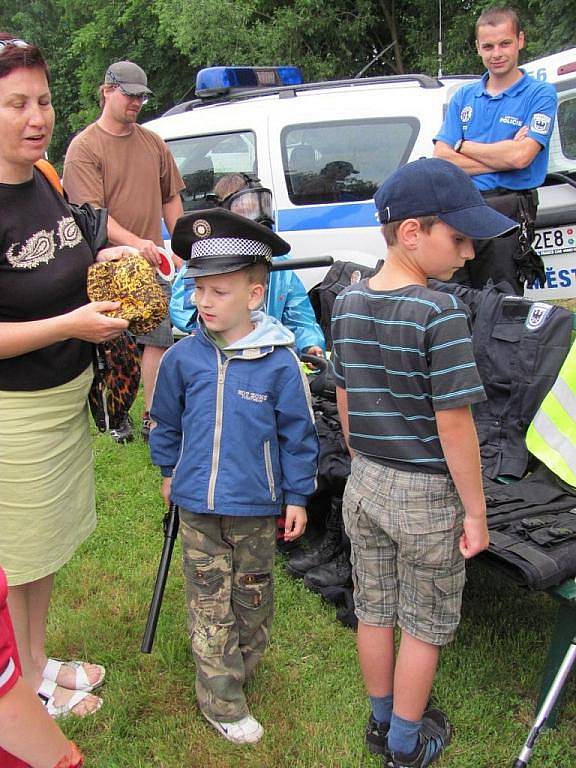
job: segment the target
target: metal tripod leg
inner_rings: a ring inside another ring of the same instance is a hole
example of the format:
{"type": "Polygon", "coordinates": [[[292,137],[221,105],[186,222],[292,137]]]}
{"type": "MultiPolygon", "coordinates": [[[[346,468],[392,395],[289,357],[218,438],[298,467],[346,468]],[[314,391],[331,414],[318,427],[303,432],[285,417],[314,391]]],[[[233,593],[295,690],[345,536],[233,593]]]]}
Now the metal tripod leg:
{"type": "Polygon", "coordinates": [[[548,718],[553,709],[576,660],[576,637],[573,637],[572,641],[556,675],[551,685],[544,701],[537,715],[536,720],[530,732],[519,757],[514,764],[512,768],[526,768],[531,757],[536,742],[542,730],[545,726],[548,718]]]}
{"type": "MultiPolygon", "coordinates": [[[[573,578],[548,591],[559,603],[553,632],[548,651],[538,699],[535,710],[535,715],[543,705],[545,698],[576,632],[576,582],[573,578]]],[[[563,697],[559,697],[554,708],[547,721],[546,728],[555,728],[561,706],[561,701],[563,697]]]]}

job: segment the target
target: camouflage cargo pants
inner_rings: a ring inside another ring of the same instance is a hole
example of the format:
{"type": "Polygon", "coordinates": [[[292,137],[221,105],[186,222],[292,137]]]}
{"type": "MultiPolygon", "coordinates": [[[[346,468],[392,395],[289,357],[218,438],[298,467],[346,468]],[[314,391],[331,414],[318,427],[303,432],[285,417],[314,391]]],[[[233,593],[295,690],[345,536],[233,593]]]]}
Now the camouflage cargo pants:
{"type": "Polygon", "coordinates": [[[243,687],[265,650],[273,617],[273,566],[275,550],[276,517],[232,517],[192,513],[180,509],[184,570],[188,611],[188,625],[191,647],[196,667],[196,691],[199,708],[212,719],[231,722],[241,719],[249,713],[243,687]]]}

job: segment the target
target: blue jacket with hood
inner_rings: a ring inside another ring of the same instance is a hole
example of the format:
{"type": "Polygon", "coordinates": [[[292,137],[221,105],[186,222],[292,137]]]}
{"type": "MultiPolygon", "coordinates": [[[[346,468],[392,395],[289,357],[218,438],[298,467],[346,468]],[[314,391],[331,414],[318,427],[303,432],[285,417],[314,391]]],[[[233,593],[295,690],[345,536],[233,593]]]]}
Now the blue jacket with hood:
{"type": "MultiPolygon", "coordinates": [[[[270,272],[266,297],[266,312],[280,322],[294,333],[296,350],[300,353],[313,346],[319,346],[325,353],[326,347],[323,332],[316,320],[315,314],[303,284],[293,270],[282,270],[270,272]]],[[[173,282],[170,303],[170,316],[173,324],[183,332],[188,333],[196,326],[196,307],[191,299],[194,289],[194,279],[184,277],[188,265],[184,265],[173,282]]],[[[283,260],[290,257],[276,257],[276,260],[283,260]]]]}
{"type": "Polygon", "coordinates": [[[315,430],[308,385],[292,347],[294,336],[277,321],[261,312],[253,312],[255,328],[249,335],[227,347],[225,355],[208,336],[201,324],[187,337],[179,341],[164,354],[158,373],[150,416],[157,423],[150,435],[150,448],[153,463],[161,468],[162,476],[172,476],[171,501],[194,513],[244,516],[279,515],[284,504],[305,506],[308,498],[315,491],[318,453],[318,438],[315,430]]]}

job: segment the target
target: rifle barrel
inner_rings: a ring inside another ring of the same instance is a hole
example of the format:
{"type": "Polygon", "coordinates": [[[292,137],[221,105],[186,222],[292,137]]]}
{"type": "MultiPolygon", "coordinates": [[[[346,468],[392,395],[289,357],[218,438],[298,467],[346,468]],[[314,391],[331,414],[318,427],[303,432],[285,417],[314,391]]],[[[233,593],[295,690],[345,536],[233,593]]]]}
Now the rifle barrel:
{"type": "Polygon", "coordinates": [[[177,536],[179,524],[178,506],[170,503],[169,511],[165,514],[163,522],[164,536],[164,542],[153,593],[141,646],[141,653],[151,653],[168,573],[174,545],[177,536]]]}
{"type": "Polygon", "coordinates": [[[309,268],[325,266],[331,266],[334,262],[333,256],[329,255],[321,255],[323,256],[301,257],[292,257],[282,260],[272,260],[271,271],[292,270],[305,268],[309,268]]]}

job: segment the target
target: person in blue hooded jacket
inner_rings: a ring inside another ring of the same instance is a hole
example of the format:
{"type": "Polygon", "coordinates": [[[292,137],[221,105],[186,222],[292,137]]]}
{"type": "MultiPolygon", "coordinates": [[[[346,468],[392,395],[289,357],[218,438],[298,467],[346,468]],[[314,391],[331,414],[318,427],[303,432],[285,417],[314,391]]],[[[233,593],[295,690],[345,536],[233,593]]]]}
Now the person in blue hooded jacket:
{"type": "Polygon", "coordinates": [[[284,540],[293,541],[305,531],[307,499],[315,492],[318,446],[307,382],[293,348],[293,333],[265,313],[254,310],[261,304],[272,257],[288,252],[290,246],[271,230],[221,207],[184,215],[176,224],[172,241],[173,252],[189,260],[188,271],[196,281],[198,326],[163,355],[156,383],[151,412],[150,449],[153,463],[161,468],[164,502],[178,504],[183,545],[190,641],[196,669],[196,692],[200,711],[221,735],[237,744],[253,744],[262,738],[263,728],[249,712],[243,688],[266,648],[273,615],[273,571],[277,516],[285,513],[284,540]]]}
{"type": "MultiPolygon", "coordinates": [[[[296,352],[323,357],[326,350],[324,335],[316,320],[315,314],[303,284],[293,270],[271,271],[262,309],[294,333],[296,352]]],[[[216,185],[211,200],[218,205],[272,228],[274,223],[272,213],[272,193],[254,178],[242,173],[231,173],[221,178],[216,185]]],[[[170,311],[172,324],[187,334],[195,327],[197,314],[194,299],[194,280],[185,276],[186,267],[182,267],[173,284],[170,311]]]]}

